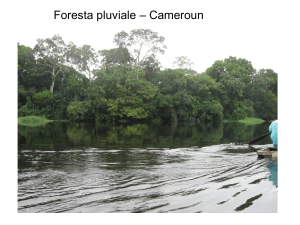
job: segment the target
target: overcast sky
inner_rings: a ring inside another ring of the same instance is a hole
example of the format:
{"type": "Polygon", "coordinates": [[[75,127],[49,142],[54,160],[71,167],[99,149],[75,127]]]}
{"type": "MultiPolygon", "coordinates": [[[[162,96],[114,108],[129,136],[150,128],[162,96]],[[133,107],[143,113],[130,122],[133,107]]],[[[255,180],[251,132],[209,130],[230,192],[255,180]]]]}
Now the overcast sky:
{"type": "Polygon", "coordinates": [[[188,56],[194,64],[192,68],[198,72],[203,72],[217,60],[223,60],[231,55],[240,58],[244,58],[250,61],[255,69],[269,68],[278,73],[285,71],[278,55],[285,51],[286,41],[295,42],[297,30],[293,28],[295,15],[286,13],[282,14],[283,8],[281,1],[174,1],[167,3],[160,1],[84,1],[80,4],[74,3],[63,3],[59,1],[52,1],[47,4],[29,4],[28,1],[18,3],[17,41],[21,44],[32,47],[36,44],[36,39],[52,37],[57,33],[67,42],[71,41],[78,46],[89,44],[96,50],[108,49],[116,47],[113,42],[114,35],[123,30],[129,32],[134,29],[150,29],[165,37],[165,43],[167,47],[165,54],[158,57],[164,68],[170,67],[176,56],[188,56]],[[149,14],[153,9],[158,12],[185,13],[203,13],[203,20],[157,20],[150,19],[149,14]],[[110,13],[125,12],[129,11],[136,14],[137,18],[133,20],[112,20],[102,19],[97,22],[96,15],[104,11],[110,13]],[[69,13],[91,12],[94,16],[93,20],[54,19],[54,10],[69,13]],[[145,19],[138,16],[145,13],[145,19]]]}

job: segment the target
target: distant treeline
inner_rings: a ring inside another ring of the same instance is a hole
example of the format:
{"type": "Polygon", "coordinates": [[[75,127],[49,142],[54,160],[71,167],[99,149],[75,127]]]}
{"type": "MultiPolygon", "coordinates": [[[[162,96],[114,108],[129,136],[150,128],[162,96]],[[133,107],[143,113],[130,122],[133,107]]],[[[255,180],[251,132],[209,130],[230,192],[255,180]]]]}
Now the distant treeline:
{"type": "Polygon", "coordinates": [[[169,121],[185,121],[192,120],[198,123],[208,123],[221,121],[222,119],[237,120],[247,117],[255,117],[267,120],[277,119],[277,73],[270,69],[255,70],[250,61],[230,56],[223,60],[218,60],[209,68],[205,72],[200,74],[191,69],[192,62],[186,56],[176,57],[173,69],[162,69],[156,55],[163,54],[166,48],[163,37],[150,30],[139,29],[127,33],[123,31],[115,35],[113,40],[117,47],[112,49],[96,51],[89,45],[77,46],[73,43],[66,44],[59,35],[45,39],[38,39],[34,49],[18,44],[18,116],[44,116],[49,119],[92,120],[98,122],[114,122],[122,119],[131,120],[151,119],[169,121]]]}

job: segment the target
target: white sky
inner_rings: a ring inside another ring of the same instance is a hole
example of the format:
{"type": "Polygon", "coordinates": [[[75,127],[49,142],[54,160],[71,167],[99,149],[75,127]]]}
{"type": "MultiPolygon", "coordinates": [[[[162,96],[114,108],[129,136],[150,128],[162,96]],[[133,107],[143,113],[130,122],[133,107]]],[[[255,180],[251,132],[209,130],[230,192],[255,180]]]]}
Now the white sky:
{"type": "Polygon", "coordinates": [[[280,15],[282,8],[280,1],[209,1],[204,2],[200,1],[190,1],[166,3],[162,4],[162,1],[134,1],[134,4],[128,3],[133,1],[85,1],[81,4],[73,3],[65,3],[52,1],[48,4],[42,4],[33,5],[25,1],[18,4],[18,31],[17,42],[27,46],[34,47],[38,38],[47,38],[59,33],[66,42],[72,41],[78,46],[89,44],[96,50],[108,49],[116,47],[113,42],[114,35],[123,30],[127,32],[134,29],[150,29],[165,37],[166,50],[164,55],[158,55],[164,68],[170,67],[176,56],[188,56],[194,64],[192,68],[198,72],[203,72],[217,60],[222,60],[230,56],[234,56],[238,58],[244,58],[252,62],[255,69],[269,68],[278,73],[284,72],[278,56],[278,51],[285,50],[286,35],[288,35],[292,42],[297,40],[290,21],[296,19],[295,15],[284,13],[284,20],[280,15]],[[203,20],[153,20],[148,17],[151,10],[159,12],[201,12],[205,15],[203,20]],[[138,17],[134,20],[96,20],[96,14],[104,11],[109,12],[133,12],[138,15],[147,14],[146,18],[138,17]],[[54,19],[54,9],[63,12],[91,12],[94,16],[94,20],[72,20],[54,19]]]}
{"type": "MultiPolygon", "coordinates": [[[[38,38],[47,38],[59,33],[66,42],[72,41],[77,45],[89,44],[96,50],[114,48],[113,39],[114,35],[123,30],[127,32],[134,29],[150,29],[165,37],[165,43],[167,47],[165,54],[159,58],[164,67],[170,67],[176,56],[188,56],[194,63],[192,69],[202,73],[217,60],[222,60],[230,56],[250,60],[255,69],[270,68],[279,74],[279,110],[280,130],[279,134],[280,144],[280,169],[279,173],[280,195],[279,209],[281,213],[297,214],[297,206],[287,207],[291,204],[286,200],[294,197],[285,194],[298,192],[296,182],[297,175],[291,175],[291,171],[295,171],[299,168],[290,168],[289,164],[297,166],[296,157],[300,150],[296,141],[299,135],[295,130],[299,112],[299,104],[298,95],[300,73],[298,68],[300,63],[299,32],[299,1],[291,0],[280,1],[276,0],[243,0],[235,1],[231,0],[189,1],[159,1],[155,0],[147,1],[112,1],[88,1],[31,1],[7,1],[1,4],[1,53],[2,77],[1,102],[6,110],[2,110],[1,114],[8,122],[17,118],[17,47],[16,42],[33,48],[38,38]],[[124,12],[128,10],[137,14],[147,14],[146,18],[138,17],[134,20],[102,20],[98,22],[94,20],[54,20],[54,10],[61,10],[61,12],[91,12],[95,15],[103,10],[115,13],[119,11],[124,12]],[[159,12],[201,12],[205,15],[203,20],[151,20],[148,13],[152,10],[159,12]],[[292,154],[284,158],[284,152],[292,152],[292,154]],[[287,165],[288,171],[281,165],[287,165]],[[6,109],[11,104],[11,110],[6,109]]],[[[17,213],[16,198],[17,194],[16,178],[8,174],[5,179],[12,179],[14,186],[11,204],[13,213],[17,213]]],[[[16,162],[17,139],[10,140],[3,150],[13,150],[12,160],[16,162]],[[15,146],[10,145],[15,142],[15,146]]],[[[16,126],[4,126],[2,138],[11,133],[15,139],[17,133],[16,126]]],[[[1,171],[8,171],[7,164],[1,164],[1,171]]],[[[14,172],[17,165],[9,162],[10,169],[14,172]]],[[[273,218],[279,218],[273,215],[265,218],[265,222],[273,218]]],[[[31,218],[26,221],[31,224],[37,224],[31,218]]],[[[21,217],[9,216],[10,221],[21,217]]],[[[43,223],[49,224],[51,222],[43,218],[43,223]]],[[[278,221],[280,223],[285,221],[282,216],[278,221]]],[[[5,207],[11,209],[6,203],[5,207]]],[[[198,219],[197,223],[202,223],[198,219]]]]}

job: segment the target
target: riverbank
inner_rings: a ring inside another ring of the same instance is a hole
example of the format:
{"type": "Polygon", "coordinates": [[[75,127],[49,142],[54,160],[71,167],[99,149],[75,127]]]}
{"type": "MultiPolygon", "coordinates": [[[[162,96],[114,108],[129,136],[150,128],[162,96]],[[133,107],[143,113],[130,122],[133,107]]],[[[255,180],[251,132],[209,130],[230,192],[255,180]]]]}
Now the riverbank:
{"type": "MultiPolygon", "coordinates": [[[[55,120],[48,120],[47,118],[38,116],[29,116],[25,117],[22,117],[18,118],[18,124],[28,126],[34,126],[43,125],[49,122],[53,122],[58,120],[55,120]]],[[[223,123],[237,122],[245,124],[250,125],[260,124],[265,122],[266,121],[258,118],[244,118],[246,119],[238,120],[234,120],[236,121],[230,120],[222,120],[223,123]]],[[[121,120],[119,122],[124,123],[131,122],[126,120],[121,120]]],[[[59,120],[60,121],[69,121],[67,120],[59,120]]]]}
{"type": "Polygon", "coordinates": [[[224,123],[232,122],[236,122],[243,123],[248,125],[252,125],[264,123],[266,121],[258,118],[245,118],[245,119],[234,121],[227,120],[223,120],[224,123]]]}
{"type": "Polygon", "coordinates": [[[47,118],[38,116],[29,116],[25,117],[22,117],[18,118],[18,124],[20,125],[29,126],[33,126],[31,127],[37,126],[44,125],[49,122],[53,122],[55,120],[48,120],[47,118]]]}

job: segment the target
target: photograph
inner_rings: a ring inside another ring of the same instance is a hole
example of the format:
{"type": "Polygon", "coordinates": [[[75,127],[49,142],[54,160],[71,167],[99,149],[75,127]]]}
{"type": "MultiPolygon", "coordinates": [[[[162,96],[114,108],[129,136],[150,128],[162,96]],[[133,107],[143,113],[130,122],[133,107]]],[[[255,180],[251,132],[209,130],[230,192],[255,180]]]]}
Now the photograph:
{"type": "Polygon", "coordinates": [[[88,1],[83,2],[59,1],[44,2],[38,1],[13,1],[11,13],[6,13],[6,18],[11,17],[12,37],[6,37],[11,45],[9,51],[11,56],[9,67],[17,70],[7,70],[11,78],[9,89],[15,97],[7,100],[13,104],[7,115],[17,123],[11,133],[13,138],[12,166],[13,212],[18,214],[57,213],[153,214],[162,213],[186,215],[190,213],[215,214],[266,215],[265,219],[277,216],[292,197],[295,186],[286,182],[295,182],[287,170],[297,156],[286,154],[297,134],[295,129],[297,110],[288,108],[294,101],[293,96],[297,96],[298,79],[299,73],[292,69],[299,61],[299,35],[296,28],[300,22],[296,14],[296,1],[222,1],[218,0],[206,1],[88,1]],[[280,174],[278,167],[278,125],[280,130],[280,174]],[[283,197],[290,192],[291,196],[283,197]]]}

